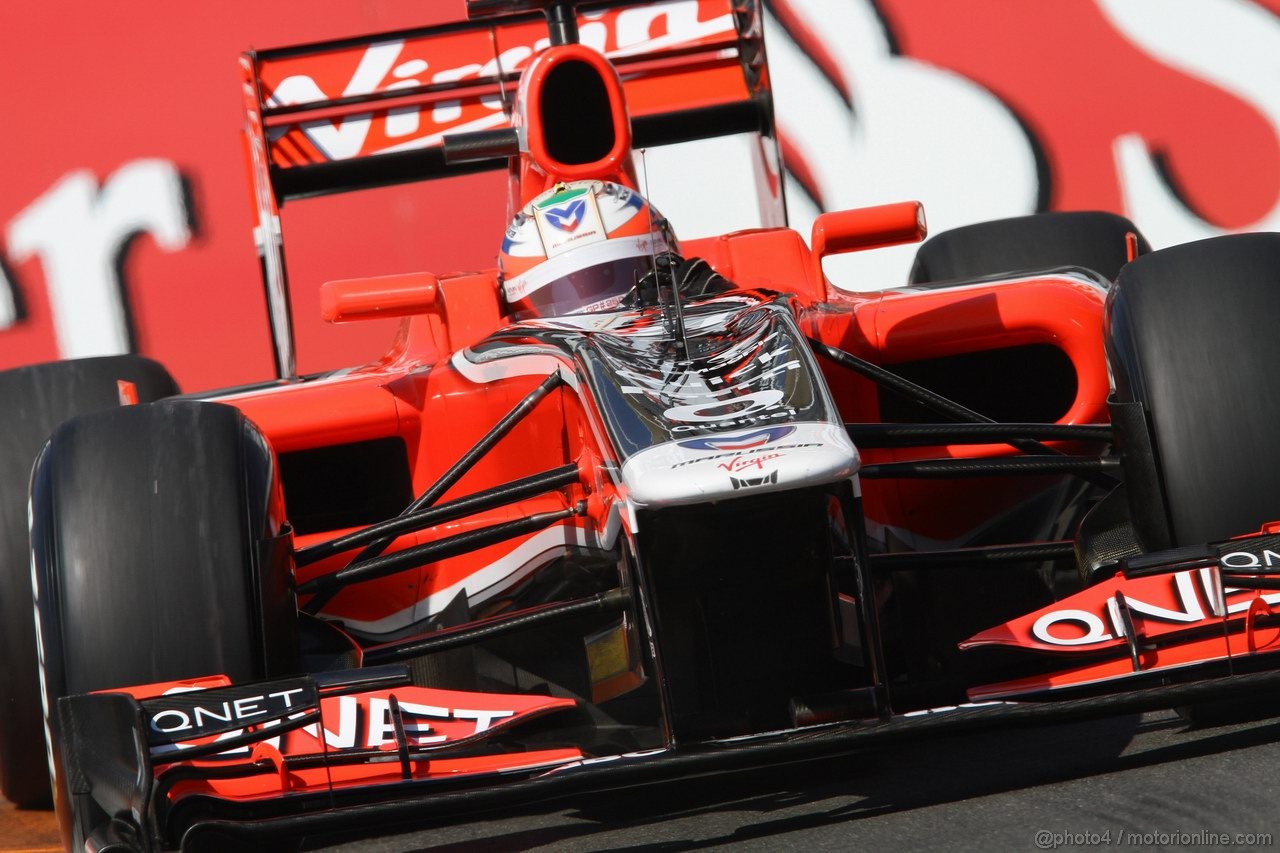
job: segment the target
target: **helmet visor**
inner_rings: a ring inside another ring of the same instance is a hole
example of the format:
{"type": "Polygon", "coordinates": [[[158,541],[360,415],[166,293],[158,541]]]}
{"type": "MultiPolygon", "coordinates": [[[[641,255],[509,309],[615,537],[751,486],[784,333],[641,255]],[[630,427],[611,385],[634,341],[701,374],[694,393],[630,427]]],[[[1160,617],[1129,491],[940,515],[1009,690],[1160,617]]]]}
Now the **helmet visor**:
{"type": "Polygon", "coordinates": [[[653,269],[653,258],[647,254],[603,262],[568,273],[525,296],[515,313],[516,319],[532,316],[551,317],[580,312],[606,310],[613,308],[653,269]]]}

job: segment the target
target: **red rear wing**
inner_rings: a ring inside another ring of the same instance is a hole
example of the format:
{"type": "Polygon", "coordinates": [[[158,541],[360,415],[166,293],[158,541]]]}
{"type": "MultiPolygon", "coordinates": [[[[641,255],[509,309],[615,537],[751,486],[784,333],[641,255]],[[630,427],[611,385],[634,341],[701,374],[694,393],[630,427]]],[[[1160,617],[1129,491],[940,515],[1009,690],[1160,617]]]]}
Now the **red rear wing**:
{"type": "Polygon", "coordinates": [[[576,15],[579,42],[607,55],[620,75],[632,122],[632,144],[647,147],[747,132],[773,136],[772,108],[761,26],[760,0],[653,0],[639,3],[602,0],[550,3],[539,0],[469,0],[470,22],[247,53],[241,57],[247,155],[256,214],[255,236],[266,289],[277,372],[282,379],[295,377],[295,360],[279,209],[289,199],[376,187],[509,166],[506,155],[451,163],[445,156],[446,136],[456,143],[478,133],[510,131],[515,91],[523,69],[550,41],[549,19],[528,9],[555,6],[548,15],[576,15]]]}
{"type": "MultiPolygon", "coordinates": [[[[535,53],[548,45],[548,27],[541,14],[529,13],[467,23],[249,53],[243,63],[250,144],[260,150],[276,205],[290,198],[358,189],[506,166],[505,158],[462,164],[446,164],[442,144],[445,135],[510,128],[512,98],[520,73],[535,53]]],[[[606,54],[622,78],[638,148],[749,131],[772,132],[767,73],[760,33],[759,0],[660,0],[641,4],[579,2],[578,23],[581,42],[606,54]]],[[[472,3],[473,16],[487,14],[486,3],[472,3]]]]}

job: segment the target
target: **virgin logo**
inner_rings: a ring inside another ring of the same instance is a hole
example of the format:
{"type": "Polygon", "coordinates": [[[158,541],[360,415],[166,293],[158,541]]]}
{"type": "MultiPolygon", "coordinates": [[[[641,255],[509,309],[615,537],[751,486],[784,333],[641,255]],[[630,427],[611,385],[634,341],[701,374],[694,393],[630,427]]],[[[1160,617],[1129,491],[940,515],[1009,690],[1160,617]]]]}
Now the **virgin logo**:
{"type": "Polygon", "coordinates": [[[784,455],[779,453],[763,454],[765,455],[736,457],[724,463],[718,463],[717,467],[731,473],[735,473],[753,468],[763,470],[763,462],[778,458],[784,455]]]}
{"type": "MultiPolygon", "coordinates": [[[[463,82],[488,83],[522,68],[550,42],[544,37],[508,47],[496,56],[488,33],[384,41],[358,51],[267,62],[262,77],[271,107],[293,106],[463,82]]],[[[325,120],[308,122],[297,128],[324,156],[334,160],[420,148],[438,144],[444,133],[468,132],[495,127],[507,123],[504,98],[496,93],[489,96],[439,100],[426,107],[412,106],[357,113],[337,121],[325,120]]],[[[580,41],[612,58],[690,44],[734,31],[733,16],[715,14],[724,3],[707,3],[708,11],[699,0],[679,0],[644,7],[588,14],[580,29],[580,41]]],[[[285,128],[273,132],[273,140],[295,129],[285,128]]]]}

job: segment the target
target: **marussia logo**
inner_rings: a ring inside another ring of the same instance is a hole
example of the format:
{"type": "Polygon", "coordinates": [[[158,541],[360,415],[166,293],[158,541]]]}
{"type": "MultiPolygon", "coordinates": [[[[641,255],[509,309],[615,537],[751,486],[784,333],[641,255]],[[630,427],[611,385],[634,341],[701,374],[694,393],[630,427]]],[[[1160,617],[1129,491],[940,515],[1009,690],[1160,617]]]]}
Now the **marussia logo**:
{"type": "Polygon", "coordinates": [[[695,450],[740,451],[757,448],[789,436],[796,430],[794,426],[778,426],[760,429],[729,436],[708,436],[679,442],[679,446],[695,450]]]}
{"type": "Polygon", "coordinates": [[[550,209],[543,212],[547,221],[557,229],[567,232],[574,232],[583,221],[586,205],[585,199],[577,199],[563,207],[550,209]]]}

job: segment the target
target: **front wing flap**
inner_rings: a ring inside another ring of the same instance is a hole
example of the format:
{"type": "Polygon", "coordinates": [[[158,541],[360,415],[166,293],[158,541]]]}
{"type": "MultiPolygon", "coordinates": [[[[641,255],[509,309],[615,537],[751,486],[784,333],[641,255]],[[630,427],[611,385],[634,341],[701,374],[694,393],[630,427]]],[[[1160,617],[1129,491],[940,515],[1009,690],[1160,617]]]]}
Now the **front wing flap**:
{"type": "Polygon", "coordinates": [[[1065,668],[1011,681],[969,688],[971,701],[1018,698],[1047,698],[1051,691],[1116,688],[1121,681],[1146,681],[1189,677],[1190,671],[1217,668],[1229,673],[1261,668],[1266,658],[1280,651],[1280,615],[1273,609],[1280,600],[1280,537],[1267,528],[1262,533],[1202,546],[1177,548],[1120,561],[1115,575],[1056,603],[980,633],[960,644],[963,649],[998,646],[1058,657],[1067,662],[1065,668]]]}

